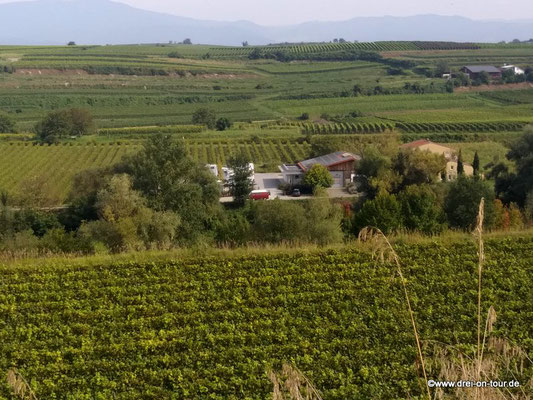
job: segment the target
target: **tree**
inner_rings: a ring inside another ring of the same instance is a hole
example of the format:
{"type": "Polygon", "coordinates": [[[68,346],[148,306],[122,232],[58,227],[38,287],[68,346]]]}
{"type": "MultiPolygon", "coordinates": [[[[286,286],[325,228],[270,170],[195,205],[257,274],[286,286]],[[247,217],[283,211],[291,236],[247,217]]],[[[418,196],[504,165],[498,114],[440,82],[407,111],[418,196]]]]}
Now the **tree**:
{"type": "Polygon", "coordinates": [[[55,143],[61,138],[69,136],[74,128],[69,113],[61,109],[61,111],[55,111],[50,113],[41,121],[35,126],[35,131],[38,137],[44,142],[51,143],[55,143]]]}
{"type": "Polygon", "coordinates": [[[182,43],[182,44],[187,45],[192,45],[192,40],[190,38],[186,38],[182,43]]]}
{"type": "Polygon", "coordinates": [[[70,46],[76,46],[76,42],[72,41],[69,41],[67,45],[70,46]]]}
{"type": "Polygon", "coordinates": [[[84,109],[77,108],[73,108],[69,110],[72,126],[71,134],[74,136],[79,136],[91,134],[95,132],[95,126],[92,115],[88,110],[84,109]]]}
{"type": "Polygon", "coordinates": [[[436,195],[428,185],[414,186],[408,186],[408,187],[398,194],[398,200],[401,205],[405,228],[412,231],[421,232],[425,234],[437,234],[442,232],[446,226],[446,217],[436,195]]]}
{"type": "Polygon", "coordinates": [[[248,47],[249,45],[248,41],[243,41],[242,44],[243,47],[248,47]]]}
{"type": "Polygon", "coordinates": [[[451,227],[469,230],[475,225],[481,199],[485,198],[485,226],[490,228],[494,221],[494,204],[495,196],[491,187],[485,182],[479,179],[462,176],[450,184],[448,193],[445,199],[444,208],[447,216],[448,222],[451,227]]]}
{"type": "Polygon", "coordinates": [[[255,240],[259,242],[277,243],[286,242],[295,242],[302,241],[306,236],[305,230],[306,224],[305,210],[298,202],[275,199],[276,200],[265,202],[261,202],[254,204],[254,210],[252,230],[255,240]]]}
{"type": "Polygon", "coordinates": [[[205,167],[194,162],[188,157],[187,152],[182,142],[174,141],[170,136],[156,135],[144,142],[142,151],[127,157],[117,168],[117,172],[126,173],[131,176],[134,189],[140,192],[147,199],[149,207],[157,211],[172,211],[180,217],[181,223],[178,234],[177,239],[184,243],[200,240],[213,226],[214,221],[218,218],[221,210],[219,201],[220,189],[216,179],[205,167]]]}
{"type": "Polygon", "coordinates": [[[450,68],[449,64],[446,60],[442,60],[437,63],[435,71],[435,75],[438,77],[442,77],[443,74],[450,73],[450,68]]]}
{"type": "Polygon", "coordinates": [[[61,138],[71,136],[80,136],[94,132],[95,128],[92,116],[89,111],[83,109],[73,108],[74,109],[60,110],[51,112],[35,126],[35,131],[40,139],[45,142],[50,143],[56,142],[61,138]]]}
{"type": "Polygon", "coordinates": [[[244,205],[250,193],[253,188],[253,184],[251,180],[252,172],[250,168],[250,161],[243,151],[231,157],[228,161],[228,167],[232,169],[234,173],[232,182],[230,182],[235,204],[242,206],[244,205]]]}
{"type": "Polygon", "coordinates": [[[223,131],[230,128],[232,125],[231,121],[228,118],[224,117],[220,117],[216,122],[216,130],[219,131],[223,131]]]}
{"type": "Polygon", "coordinates": [[[426,184],[435,182],[446,167],[446,161],[443,155],[435,154],[428,151],[412,150],[401,150],[398,154],[393,163],[393,169],[401,176],[402,180],[401,186],[403,187],[415,184],[426,184]]]}
{"type": "Polygon", "coordinates": [[[193,124],[204,125],[211,129],[216,129],[216,113],[212,109],[204,108],[200,108],[193,113],[192,120],[193,124]]]}
{"type": "Polygon", "coordinates": [[[334,181],[333,177],[327,168],[319,164],[315,164],[307,171],[304,177],[303,182],[304,184],[313,188],[321,187],[326,188],[333,186],[334,181]]]}
{"type": "Polygon", "coordinates": [[[524,206],[528,193],[533,190],[533,127],[528,127],[520,139],[511,145],[511,148],[507,155],[507,159],[514,163],[516,172],[510,173],[506,165],[496,165],[491,173],[495,178],[495,190],[500,199],[506,204],[514,202],[520,206],[524,206]]]}
{"type": "Polygon", "coordinates": [[[308,113],[304,112],[305,113],[302,113],[298,119],[303,120],[309,120],[310,117],[308,113]]]}
{"type": "Polygon", "coordinates": [[[42,208],[56,206],[61,203],[58,197],[54,194],[50,184],[51,182],[44,176],[33,176],[26,179],[20,183],[19,192],[17,199],[17,204],[25,208],[42,208]]]}
{"type": "Polygon", "coordinates": [[[363,227],[370,226],[378,228],[386,234],[389,234],[402,228],[403,224],[403,219],[402,208],[395,195],[384,192],[381,192],[374,200],[366,201],[360,211],[354,215],[354,226],[356,235],[363,227]]]}
{"type": "Polygon", "coordinates": [[[7,115],[6,114],[0,113],[0,133],[13,133],[15,130],[15,125],[13,120],[7,115]]]}
{"type": "Polygon", "coordinates": [[[146,201],[139,192],[133,190],[130,177],[125,175],[116,175],[108,179],[103,189],[98,192],[96,205],[99,217],[98,221],[84,223],[80,229],[80,235],[95,242],[100,242],[104,244],[113,252],[118,252],[127,250],[162,249],[168,248],[172,243],[180,220],[175,214],[166,212],[155,212],[146,206],[146,201]]]}
{"type": "Polygon", "coordinates": [[[476,82],[480,84],[486,84],[486,85],[490,83],[490,75],[485,71],[481,71],[478,75],[476,82]]]}
{"type": "Polygon", "coordinates": [[[332,203],[324,189],[318,188],[314,194],[314,198],[308,203],[306,211],[306,226],[305,231],[308,241],[320,245],[325,245],[333,243],[338,243],[342,241],[343,235],[341,226],[342,220],[342,213],[339,206],[332,203]]]}
{"type": "Polygon", "coordinates": [[[459,150],[459,152],[457,162],[457,172],[458,176],[460,176],[464,175],[464,166],[462,154],[462,150],[459,150]]]}
{"type": "Polygon", "coordinates": [[[477,151],[476,150],[474,157],[473,164],[472,164],[474,172],[474,176],[479,176],[480,170],[480,161],[479,156],[477,151]]]}
{"type": "Polygon", "coordinates": [[[362,94],[363,90],[362,86],[358,84],[355,84],[352,90],[353,94],[356,96],[358,96],[362,94]]]}

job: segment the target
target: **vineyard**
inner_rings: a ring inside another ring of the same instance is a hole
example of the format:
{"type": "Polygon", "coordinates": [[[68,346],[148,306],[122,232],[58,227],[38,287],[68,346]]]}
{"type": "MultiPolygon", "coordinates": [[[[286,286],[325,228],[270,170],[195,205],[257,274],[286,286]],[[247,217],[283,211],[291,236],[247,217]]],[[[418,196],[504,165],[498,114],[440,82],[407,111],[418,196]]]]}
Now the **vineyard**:
{"type": "MultiPolygon", "coordinates": [[[[0,144],[0,190],[6,190],[11,193],[17,193],[21,184],[28,179],[36,177],[43,177],[49,184],[53,195],[61,200],[65,199],[71,187],[72,179],[76,173],[88,169],[108,166],[118,162],[126,154],[137,151],[141,147],[138,142],[129,143],[121,141],[113,143],[76,143],[70,142],[57,145],[37,145],[27,142],[10,142],[0,144]]],[[[282,139],[247,140],[219,139],[202,140],[198,139],[186,139],[185,142],[189,155],[200,164],[226,164],[229,157],[239,151],[243,151],[256,164],[259,172],[267,172],[277,171],[277,166],[281,163],[294,162],[308,158],[312,147],[307,142],[294,140],[282,139]]]]}
{"type": "MultiPolygon", "coordinates": [[[[0,371],[15,366],[31,384],[39,398],[90,399],[239,399],[262,400],[270,398],[271,386],[266,371],[287,362],[294,364],[322,391],[324,400],[408,399],[422,397],[423,383],[418,381],[415,369],[416,350],[400,283],[391,266],[384,266],[373,260],[369,253],[349,248],[316,252],[198,258],[182,257],[175,261],[107,263],[67,263],[18,267],[0,267],[0,276],[3,283],[0,300],[3,317],[0,323],[0,371]]],[[[405,272],[426,356],[430,360],[439,342],[458,346],[469,354],[474,351],[476,340],[476,247],[464,240],[456,239],[446,243],[404,244],[397,248],[405,266],[405,272]]],[[[533,242],[530,236],[492,240],[486,243],[487,260],[483,290],[484,310],[492,305],[498,313],[494,335],[508,338],[531,355],[533,350],[531,278],[533,271],[533,242]]],[[[522,375],[513,377],[523,382],[523,390],[532,391],[527,384],[533,373],[530,364],[524,364],[522,375]]],[[[437,379],[438,369],[429,366],[429,378],[437,379]]],[[[0,396],[7,398],[10,391],[1,383],[0,396]]]]}
{"type": "Polygon", "coordinates": [[[69,143],[53,146],[39,146],[32,143],[11,142],[0,145],[0,186],[0,190],[5,190],[15,194],[19,189],[20,184],[29,179],[36,177],[44,177],[50,186],[51,195],[62,200],[66,197],[71,187],[73,177],[76,173],[88,169],[108,166],[118,162],[124,155],[136,150],[136,146],[102,144],[80,145],[69,143]]]}
{"type": "Polygon", "coordinates": [[[355,42],[333,43],[316,43],[275,45],[252,47],[219,47],[210,49],[210,54],[216,57],[241,57],[249,55],[256,47],[266,53],[285,52],[298,54],[315,53],[321,53],[339,51],[348,51],[353,50],[362,51],[385,52],[389,51],[450,50],[476,50],[481,49],[480,45],[472,43],[439,42],[409,41],[382,41],[378,42],[355,42]]]}

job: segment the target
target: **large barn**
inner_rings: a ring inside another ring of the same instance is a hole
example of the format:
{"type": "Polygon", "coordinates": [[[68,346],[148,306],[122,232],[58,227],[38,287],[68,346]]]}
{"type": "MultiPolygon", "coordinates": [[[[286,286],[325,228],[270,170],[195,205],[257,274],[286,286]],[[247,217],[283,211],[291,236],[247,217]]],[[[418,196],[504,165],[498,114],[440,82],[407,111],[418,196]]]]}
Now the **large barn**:
{"type": "Polygon", "coordinates": [[[502,70],[494,66],[486,65],[476,65],[474,66],[466,66],[461,68],[461,72],[467,74],[472,80],[476,80],[482,72],[486,72],[492,79],[502,79],[502,70]]]}
{"type": "Polygon", "coordinates": [[[295,164],[285,164],[279,167],[282,173],[284,182],[293,185],[301,184],[305,174],[313,165],[320,164],[327,168],[333,176],[334,182],[333,187],[341,188],[351,181],[352,175],[355,170],[356,163],[361,160],[361,157],[348,152],[337,152],[302,161],[295,164]]]}

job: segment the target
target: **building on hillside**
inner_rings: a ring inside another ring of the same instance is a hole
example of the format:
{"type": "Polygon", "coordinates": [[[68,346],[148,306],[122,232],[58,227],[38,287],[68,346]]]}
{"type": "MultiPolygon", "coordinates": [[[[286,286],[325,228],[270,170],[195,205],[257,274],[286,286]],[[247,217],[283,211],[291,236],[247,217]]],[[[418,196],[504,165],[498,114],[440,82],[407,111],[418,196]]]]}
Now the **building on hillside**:
{"type": "Polygon", "coordinates": [[[470,79],[475,80],[479,77],[482,72],[486,72],[490,77],[490,78],[494,80],[502,78],[502,70],[494,66],[486,65],[477,65],[473,66],[464,66],[460,71],[468,75],[470,79]]]}
{"type": "Polygon", "coordinates": [[[523,69],[513,65],[505,64],[505,65],[501,67],[502,72],[504,72],[508,70],[512,70],[513,71],[515,75],[523,75],[525,74],[525,70],[523,70],[523,69]]]}
{"type": "Polygon", "coordinates": [[[340,151],[300,162],[295,164],[285,164],[279,167],[282,174],[284,182],[291,185],[297,185],[301,184],[306,173],[312,166],[317,164],[322,165],[328,169],[332,175],[334,180],[333,187],[341,188],[350,183],[354,174],[357,162],[361,160],[360,156],[345,152],[340,151]]]}
{"type": "MultiPolygon", "coordinates": [[[[454,149],[444,146],[438,144],[425,139],[403,144],[401,148],[405,150],[411,150],[428,151],[435,154],[443,155],[446,160],[446,167],[445,176],[448,181],[456,180],[458,176],[458,158],[454,149]]],[[[473,167],[471,164],[463,162],[464,172],[464,176],[473,176],[474,172],[473,167]]],[[[442,181],[442,176],[439,175],[438,179],[442,181]]]]}

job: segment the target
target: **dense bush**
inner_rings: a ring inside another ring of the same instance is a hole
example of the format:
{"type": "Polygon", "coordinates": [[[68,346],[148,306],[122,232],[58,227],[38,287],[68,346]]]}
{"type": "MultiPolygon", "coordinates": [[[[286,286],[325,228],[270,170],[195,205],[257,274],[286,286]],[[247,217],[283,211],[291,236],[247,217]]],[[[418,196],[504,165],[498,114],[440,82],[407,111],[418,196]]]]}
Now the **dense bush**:
{"type": "Polygon", "coordinates": [[[0,133],[13,133],[15,130],[15,124],[13,120],[7,115],[3,113],[0,112],[0,133]]]}

